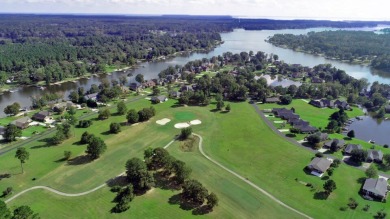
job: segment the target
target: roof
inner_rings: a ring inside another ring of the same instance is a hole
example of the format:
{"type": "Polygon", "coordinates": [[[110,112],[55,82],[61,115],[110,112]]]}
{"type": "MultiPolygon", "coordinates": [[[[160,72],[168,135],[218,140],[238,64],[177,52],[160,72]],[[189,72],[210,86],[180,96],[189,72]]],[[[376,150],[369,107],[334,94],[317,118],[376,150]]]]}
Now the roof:
{"type": "Polygon", "coordinates": [[[41,111],[37,113],[34,114],[32,118],[34,119],[43,120],[48,116],[51,114],[49,112],[45,110],[46,111],[41,111]]]}
{"type": "Polygon", "coordinates": [[[98,95],[98,93],[92,93],[94,94],[90,94],[83,96],[87,99],[96,99],[98,95]]]}
{"type": "Polygon", "coordinates": [[[1,126],[0,127],[0,135],[4,134],[5,130],[5,127],[1,126]]]}
{"type": "Polygon", "coordinates": [[[362,146],[357,144],[348,144],[345,149],[344,152],[349,153],[351,153],[353,150],[358,149],[362,149],[362,146]]]}
{"type": "Polygon", "coordinates": [[[310,162],[309,166],[312,170],[313,169],[317,170],[321,172],[326,172],[327,168],[328,170],[329,168],[332,163],[331,161],[325,158],[322,158],[316,157],[310,162]]]}
{"type": "Polygon", "coordinates": [[[150,99],[153,101],[160,100],[158,101],[162,102],[166,101],[167,97],[163,95],[159,95],[161,96],[155,96],[150,99]]]}
{"type": "Polygon", "coordinates": [[[368,152],[367,159],[376,160],[382,161],[381,160],[383,159],[383,155],[382,151],[378,150],[368,150],[368,152]]]}
{"type": "Polygon", "coordinates": [[[279,102],[280,101],[279,97],[269,97],[271,98],[266,98],[266,101],[264,102],[279,102]]]}
{"type": "Polygon", "coordinates": [[[16,125],[16,123],[24,123],[22,124],[27,123],[29,123],[31,121],[29,117],[23,117],[21,118],[16,120],[11,123],[16,125]]]}
{"type": "Polygon", "coordinates": [[[304,132],[308,133],[309,132],[313,132],[317,131],[317,128],[314,127],[309,125],[296,125],[298,126],[294,126],[294,128],[299,130],[299,131],[304,133],[304,132]]]}
{"type": "Polygon", "coordinates": [[[346,142],[342,139],[334,139],[332,140],[331,140],[325,143],[324,146],[328,147],[330,148],[334,142],[336,143],[337,147],[342,147],[345,143],[346,142]]]}
{"type": "Polygon", "coordinates": [[[368,179],[367,178],[363,186],[363,190],[370,192],[378,196],[384,197],[386,196],[388,184],[386,179],[382,178],[375,179],[371,178],[368,179]]]}

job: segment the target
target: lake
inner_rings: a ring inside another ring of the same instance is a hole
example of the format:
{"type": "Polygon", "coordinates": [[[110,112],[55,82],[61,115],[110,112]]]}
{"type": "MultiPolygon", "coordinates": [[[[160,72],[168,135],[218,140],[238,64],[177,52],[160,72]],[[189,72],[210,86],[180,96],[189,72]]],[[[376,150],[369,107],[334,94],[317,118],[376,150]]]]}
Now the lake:
{"type": "MultiPolygon", "coordinates": [[[[333,28],[311,28],[309,29],[266,30],[258,31],[247,31],[240,29],[227,33],[221,33],[222,39],[225,43],[216,48],[212,51],[208,53],[194,53],[184,56],[177,57],[163,61],[142,63],[140,67],[132,71],[133,75],[144,74],[145,79],[156,78],[159,72],[171,65],[183,65],[190,61],[217,56],[229,51],[234,53],[254,51],[262,51],[269,54],[277,54],[279,59],[288,63],[299,64],[312,67],[319,64],[330,63],[336,67],[344,70],[350,75],[356,78],[367,78],[369,82],[378,81],[382,83],[390,83],[390,74],[385,74],[377,72],[366,66],[358,65],[353,65],[333,60],[329,60],[319,56],[297,52],[287,49],[276,47],[264,41],[272,35],[280,33],[305,34],[311,31],[337,30],[333,28]]],[[[123,73],[113,72],[111,75],[103,74],[86,79],[81,79],[75,82],[68,82],[57,85],[53,85],[44,90],[34,87],[21,87],[18,91],[12,92],[6,92],[0,96],[0,116],[4,116],[3,110],[5,106],[15,102],[19,102],[23,108],[31,106],[31,96],[41,95],[46,92],[63,92],[65,99],[71,91],[79,87],[83,87],[87,89],[93,84],[98,84],[104,77],[110,80],[119,78],[123,73]]],[[[376,31],[381,28],[356,28],[352,30],[376,31]]],[[[134,77],[128,77],[129,82],[134,80],[134,77]]]]}

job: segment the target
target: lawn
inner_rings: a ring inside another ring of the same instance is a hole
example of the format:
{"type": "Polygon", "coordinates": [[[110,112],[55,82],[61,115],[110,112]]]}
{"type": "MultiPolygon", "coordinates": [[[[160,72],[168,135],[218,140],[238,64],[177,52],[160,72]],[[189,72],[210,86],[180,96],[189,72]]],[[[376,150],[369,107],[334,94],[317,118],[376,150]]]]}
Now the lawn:
{"type": "MultiPolygon", "coordinates": [[[[88,190],[101,184],[108,179],[124,171],[124,163],[133,156],[141,157],[145,147],[163,147],[180,131],[173,128],[174,124],[181,121],[176,116],[181,114],[196,115],[191,117],[202,120],[202,125],[193,126],[194,131],[204,137],[204,149],[207,154],[227,167],[232,169],[289,205],[315,218],[328,218],[330,214],[337,218],[366,218],[383,208],[389,209],[389,204],[365,201],[358,194],[361,185],[357,182],[365,174],[361,171],[342,164],[331,178],[336,181],[337,188],[327,200],[318,199],[315,193],[321,191],[324,181],[317,177],[305,174],[303,170],[313,156],[310,152],[285,141],[273,132],[262,120],[249,103],[231,103],[232,111],[228,113],[210,112],[216,106],[202,107],[171,107],[175,101],[171,100],[165,103],[154,105],[159,113],[150,121],[136,126],[124,127],[123,131],[116,135],[107,134],[109,123],[124,121],[124,116],[113,116],[107,121],[94,121],[93,126],[87,129],[75,129],[75,136],[59,146],[45,148],[45,142],[37,142],[29,146],[30,158],[25,165],[26,173],[20,174],[20,167],[12,152],[2,156],[0,163],[0,173],[7,172],[14,174],[12,178],[2,180],[0,191],[9,186],[13,186],[16,192],[34,185],[46,185],[65,192],[79,192],[88,190]],[[86,145],[77,145],[81,133],[86,130],[96,134],[104,139],[108,146],[107,152],[99,159],[93,162],[68,164],[61,161],[64,150],[71,150],[74,157],[82,155],[86,145]],[[360,204],[357,210],[340,211],[339,208],[346,205],[351,196],[360,204]],[[167,117],[173,121],[164,126],[157,126],[154,121],[167,117]],[[313,191],[300,182],[312,183],[314,187],[313,191]],[[371,206],[368,213],[360,209],[367,204],[371,206]]],[[[195,150],[191,152],[182,152],[176,143],[168,149],[175,157],[189,163],[193,170],[193,177],[199,180],[211,191],[217,193],[221,200],[220,206],[210,216],[218,218],[252,218],[256,217],[275,218],[285,218],[295,216],[292,212],[280,207],[253,189],[207,161],[195,150]]],[[[35,191],[11,202],[11,205],[29,204],[46,218],[52,218],[53,214],[58,218],[103,216],[108,217],[113,195],[104,188],[100,191],[80,198],[64,198],[41,191],[35,191]]],[[[169,205],[166,200],[176,193],[170,191],[155,189],[158,197],[150,199],[146,196],[138,197],[132,204],[132,209],[127,213],[117,216],[152,217],[192,217],[191,211],[182,211],[177,205],[169,205]],[[147,206],[151,208],[142,207],[136,208],[136,206],[147,206]]],[[[151,104],[146,100],[142,100],[128,104],[130,108],[140,109],[151,104]]]]}
{"type": "MultiPolygon", "coordinates": [[[[291,104],[287,105],[273,104],[263,104],[259,105],[260,109],[284,108],[282,107],[289,109],[293,107],[295,109],[295,113],[299,115],[304,120],[308,121],[313,126],[319,128],[325,128],[329,123],[328,119],[330,115],[339,109],[322,108],[318,108],[311,105],[300,99],[294,99],[291,104]]],[[[360,116],[364,115],[363,111],[356,107],[352,107],[353,111],[346,111],[350,118],[355,118],[356,116],[360,116]]]]}

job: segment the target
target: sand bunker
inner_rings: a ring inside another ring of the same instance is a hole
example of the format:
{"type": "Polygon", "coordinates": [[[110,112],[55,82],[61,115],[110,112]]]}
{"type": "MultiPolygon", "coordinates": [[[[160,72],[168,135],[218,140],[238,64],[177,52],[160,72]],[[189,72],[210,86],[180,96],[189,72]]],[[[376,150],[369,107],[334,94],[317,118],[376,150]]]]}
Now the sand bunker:
{"type": "Polygon", "coordinates": [[[197,125],[201,124],[201,121],[199,120],[193,120],[189,123],[192,125],[197,125]]]}
{"type": "Polygon", "coordinates": [[[175,128],[180,129],[189,127],[191,125],[188,123],[178,123],[174,125],[175,128]]]}
{"type": "Polygon", "coordinates": [[[161,125],[165,125],[171,121],[170,119],[166,118],[159,120],[156,121],[157,124],[161,125]]]}

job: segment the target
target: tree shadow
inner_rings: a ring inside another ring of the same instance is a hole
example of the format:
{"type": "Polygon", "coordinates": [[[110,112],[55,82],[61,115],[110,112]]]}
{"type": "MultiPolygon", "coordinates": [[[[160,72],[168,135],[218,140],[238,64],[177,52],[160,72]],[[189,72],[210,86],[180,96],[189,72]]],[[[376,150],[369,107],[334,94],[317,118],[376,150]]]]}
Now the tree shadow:
{"type": "Polygon", "coordinates": [[[159,171],[161,172],[155,172],[153,175],[153,176],[155,180],[155,187],[158,188],[165,190],[180,190],[181,188],[181,186],[176,183],[173,179],[172,177],[166,176],[165,176],[163,172],[159,171]]]}
{"type": "Polygon", "coordinates": [[[100,133],[103,135],[108,135],[113,134],[109,131],[105,131],[105,132],[100,133]]]}
{"type": "Polygon", "coordinates": [[[313,198],[317,200],[326,200],[328,198],[328,194],[326,192],[322,191],[314,193],[313,198]]]}
{"type": "Polygon", "coordinates": [[[76,145],[78,146],[85,145],[80,142],[82,141],[78,141],[76,142],[75,142],[71,145],[76,145]]]}
{"type": "Polygon", "coordinates": [[[68,160],[64,158],[60,158],[62,159],[59,159],[53,162],[60,163],[68,160]]]}
{"type": "Polygon", "coordinates": [[[219,112],[222,114],[226,114],[230,112],[231,111],[227,111],[226,110],[219,112]]]}
{"type": "Polygon", "coordinates": [[[123,187],[129,185],[129,181],[128,181],[126,176],[124,175],[120,175],[122,176],[118,176],[113,178],[106,181],[107,186],[110,187],[118,186],[123,187]]]}
{"type": "Polygon", "coordinates": [[[81,165],[89,163],[93,161],[88,155],[83,155],[76,157],[72,159],[68,160],[67,164],[70,165],[81,165]]]}
{"type": "Polygon", "coordinates": [[[217,112],[221,110],[216,109],[211,109],[210,112],[216,113],[217,112]]]}
{"type": "Polygon", "coordinates": [[[181,193],[177,194],[176,194],[170,197],[168,201],[169,204],[174,205],[179,205],[181,201],[181,193]]]}
{"type": "Polygon", "coordinates": [[[211,208],[207,205],[203,205],[193,210],[192,213],[194,215],[204,215],[209,213],[212,212],[213,209],[211,208]]]}

